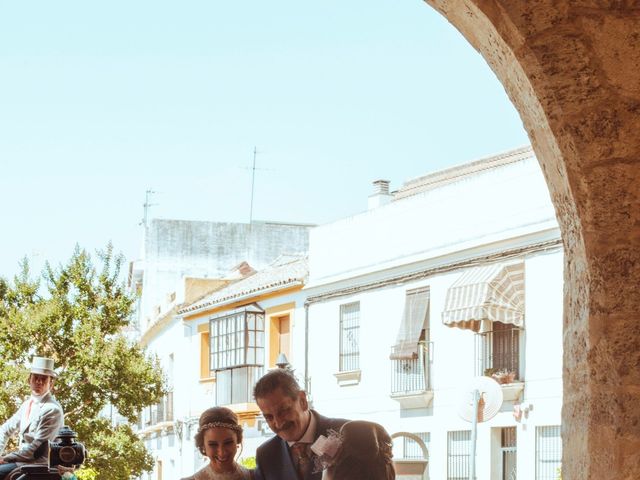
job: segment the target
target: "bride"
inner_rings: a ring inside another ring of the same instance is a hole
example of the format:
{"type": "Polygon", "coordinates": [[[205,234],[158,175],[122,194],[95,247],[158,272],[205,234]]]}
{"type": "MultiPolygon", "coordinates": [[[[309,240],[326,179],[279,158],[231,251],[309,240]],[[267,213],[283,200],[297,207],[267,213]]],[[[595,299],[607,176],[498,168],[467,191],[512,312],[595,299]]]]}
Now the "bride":
{"type": "Polygon", "coordinates": [[[200,452],[210,460],[206,466],[191,476],[182,480],[254,480],[253,472],[238,464],[235,459],[238,448],[242,441],[243,432],[242,428],[238,423],[237,415],[230,409],[223,407],[212,407],[201,414],[199,421],[199,428],[195,438],[195,443],[200,452]]]}

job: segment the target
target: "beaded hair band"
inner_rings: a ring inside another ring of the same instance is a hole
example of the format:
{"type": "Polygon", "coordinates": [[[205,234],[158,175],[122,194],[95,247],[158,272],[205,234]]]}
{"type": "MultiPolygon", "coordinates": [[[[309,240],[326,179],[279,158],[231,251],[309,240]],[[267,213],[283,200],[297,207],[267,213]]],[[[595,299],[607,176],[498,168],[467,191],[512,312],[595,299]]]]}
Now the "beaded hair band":
{"type": "Polygon", "coordinates": [[[211,428],[224,428],[232,430],[238,433],[242,433],[242,427],[237,424],[228,423],[224,422],[214,422],[208,423],[203,425],[198,428],[198,433],[200,433],[211,428]]]}

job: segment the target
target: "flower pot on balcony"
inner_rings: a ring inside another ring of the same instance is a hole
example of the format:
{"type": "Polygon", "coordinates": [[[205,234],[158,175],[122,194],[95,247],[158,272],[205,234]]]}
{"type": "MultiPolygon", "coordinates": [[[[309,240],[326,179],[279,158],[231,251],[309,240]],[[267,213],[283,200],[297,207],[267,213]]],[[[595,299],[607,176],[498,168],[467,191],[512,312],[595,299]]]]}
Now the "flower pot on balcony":
{"type": "Polygon", "coordinates": [[[487,368],[483,374],[492,378],[502,385],[506,384],[510,384],[514,382],[516,378],[516,372],[507,370],[506,369],[498,370],[491,368],[487,368]]]}

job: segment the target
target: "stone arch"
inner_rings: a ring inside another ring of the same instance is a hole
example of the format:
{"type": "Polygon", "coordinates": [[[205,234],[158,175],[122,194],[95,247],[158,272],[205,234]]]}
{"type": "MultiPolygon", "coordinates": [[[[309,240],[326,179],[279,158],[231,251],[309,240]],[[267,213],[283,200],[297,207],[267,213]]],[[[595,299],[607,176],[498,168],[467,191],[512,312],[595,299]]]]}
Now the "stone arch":
{"type": "Polygon", "coordinates": [[[424,0],[447,18],[487,60],[520,114],[546,178],[559,221],[565,248],[564,340],[563,479],[640,479],[640,337],[637,326],[640,315],[640,124],[640,5],[632,0],[535,0],[517,1],[495,0],[424,0]]]}

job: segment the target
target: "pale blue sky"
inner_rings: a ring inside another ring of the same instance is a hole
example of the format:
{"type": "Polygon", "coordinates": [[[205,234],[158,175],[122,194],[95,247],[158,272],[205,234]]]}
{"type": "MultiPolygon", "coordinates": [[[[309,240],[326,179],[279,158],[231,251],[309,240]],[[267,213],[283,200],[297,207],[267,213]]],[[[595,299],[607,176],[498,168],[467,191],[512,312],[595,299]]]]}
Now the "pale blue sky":
{"type": "Polygon", "coordinates": [[[145,189],[157,190],[151,217],[247,222],[249,214],[252,151],[255,144],[259,150],[254,207],[254,219],[323,223],[364,210],[373,179],[387,178],[395,190],[402,181],[431,171],[528,144],[519,116],[486,63],[445,19],[419,0],[219,1],[112,0],[108,2],[0,0],[0,191],[4,208],[0,264],[0,276],[12,275],[21,257],[31,256],[37,266],[45,258],[57,263],[70,255],[76,242],[92,251],[110,241],[131,260],[138,252],[145,189]]]}

